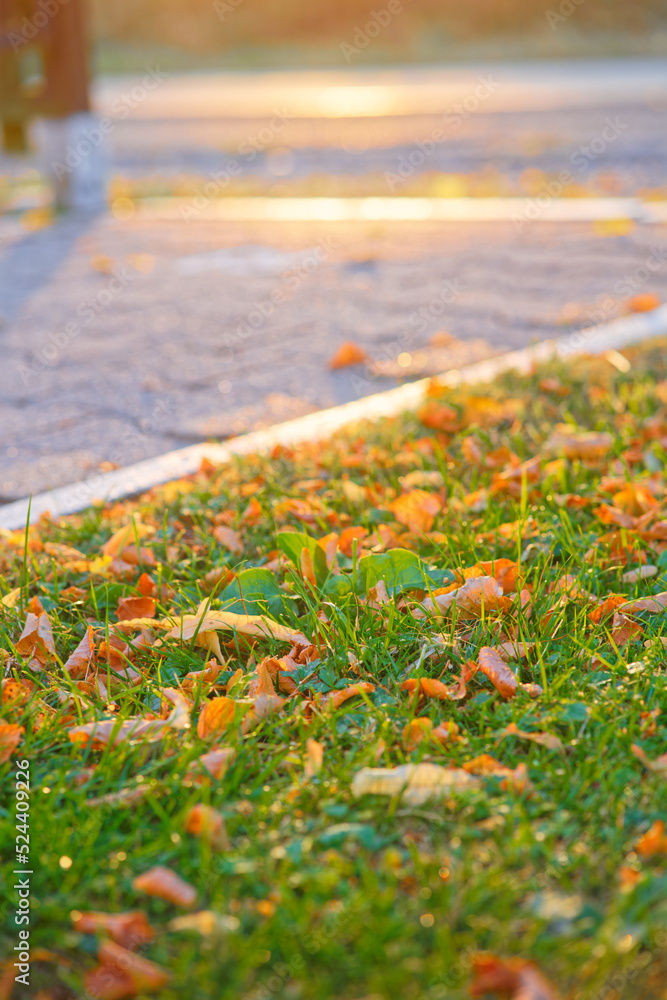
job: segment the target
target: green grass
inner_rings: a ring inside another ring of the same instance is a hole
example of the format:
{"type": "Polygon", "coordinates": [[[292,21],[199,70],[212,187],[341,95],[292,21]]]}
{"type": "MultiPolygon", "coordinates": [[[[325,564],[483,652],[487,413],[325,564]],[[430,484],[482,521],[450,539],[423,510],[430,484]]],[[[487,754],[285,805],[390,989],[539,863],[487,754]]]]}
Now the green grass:
{"type": "Polygon", "coordinates": [[[2,774],[2,954],[10,956],[18,935],[13,920],[15,760],[30,761],[31,947],[52,953],[33,963],[30,988],[16,987],[11,997],[84,997],[83,974],[95,965],[98,939],[73,931],[69,912],[145,910],[158,936],[140,953],[172,973],[160,998],[228,998],[461,1000],[469,994],[472,957],[480,951],[535,960],[564,997],[664,999],[667,980],[667,877],[664,856],[637,857],[636,840],[667,811],[665,777],[645,769],[630,748],[638,743],[652,761],[665,751],[666,613],[635,613],[645,631],[620,648],[610,641],[611,621],[590,622],[591,603],[572,599],[549,621],[544,616],[556,600],[548,588],[567,572],[600,599],[613,592],[632,598],[667,591],[667,544],[628,527],[621,540],[630,562],[614,561],[597,508],[618,493],[608,477],[650,485],[664,518],[667,417],[664,406],[667,359],[664,341],[625,352],[633,367],[624,375],[603,358],[554,363],[525,379],[511,374],[489,389],[447,391],[439,401],[455,409],[455,431],[429,430],[415,414],[355,429],[327,443],[243,459],[133,500],[32,528],[0,539],[0,595],[22,588],[14,608],[0,606],[0,646],[9,653],[4,675],[34,681],[33,697],[23,706],[3,703],[3,721],[25,726],[24,740],[2,774]],[[191,730],[174,730],[155,742],[127,741],[102,751],[69,741],[67,729],[84,721],[160,713],[160,691],[202,667],[211,654],[192,641],[170,641],[137,651],[135,661],[145,676],[131,686],[100,662],[98,675],[112,686],[111,707],[90,692],[77,706],[67,702],[77,687],[61,667],[91,623],[101,637],[113,629],[119,597],[134,595],[141,568],[167,589],[155,615],[191,613],[201,601],[232,610],[263,614],[308,634],[321,631],[320,658],[298,668],[301,693],[244,735],[236,724],[215,740],[197,737],[198,712],[239,667],[245,674],[232,696],[242,696],[259,659],[287,654],[290,644],[261,637],[252,650],[237,633],[218,631],[226,661],[216,684],[195,692],[191,730]],[[359,768],[425,761],[457,768],[485,752],[509,768],[526,765],[533,792],[507,790],[497,776],[417,807],[383,796],[352,797],[349,785],[359,768]],[[415,619],[410,610],[467,566],[499,557],[518,561],[531,605],[467,620],[460,614],[415,619]],[[449,685],[483,646],[497,644],[501,629],[536,645],[529,659],[511,663],[521,679],[542,685],[540,697],[503,700],[481,672],[472,677],[463,701],[428,701],[420,708],[400,684],[408,676],[440,677],[449,685]],[[141,544],[152,550],[156,566],[135,567],[128,580],[75,567],[47,542],[74,546],[93,560],[114,531],[133,518],[155,529],[141,544]],[[185,910],[132,889],[135,876],[157,864],[170,866],[198,889],[197,907],[218,914],[216,932],[206,935],[167,926],[185,910]],[[285,529],[318,538],[352,524],[375,532],[383,523],[399,538],[389,552],[339,556],[340,576],[329,574],[311,543],[285,529]],[[514,495],[490,491],[486,510],[470,510],[469,493],[491,487],[497,470],[475,465],[468,438],[486,455],[504,445],[522,461],[540,456],[535,481],[518,479],[514,495]],[[425,534],[395,523],[390,504],[410,472],[432,473],[421,488],[440,497],[443,508],[425,534]],[[37,594],[51,619],[57,653],[39,673],[15,650],[30,599],[37,594]],[[556,424],[613,434],[613,446],[599,462],[565,459],[546,444],[556,424]],[[211,804],[224,816],[231,847],[216,850],[185,830],[185,816],[195,803],[211,804]],[[457,723],[462,739],[444,746],[428,741],[406,750],[402,730],[416,716],[457,723]],[[198,783],[187,772],[212,743],[236,747],[236,759],[221,780],[198,783]],[[376,688],[335,710],[308,710],[306,703],[360,680],[376,688]],[[243,552],[232,556],[213,537],[213,519],[223,511],[243,538],[243,552]],[[500,734],[508,724],[560,738],[562,751],[500,734]],[[381,576],[396,595],[379,611],[365,603],[366,588],[381,576]],[[309,586],[288,554],[311,547],[318,585],[309,586]],[[640,551],[658,573],[635,584],[621,581],[640,551]],[[308,738],[324,745],[323,769],[312,778],[304,775],[308,738]],[[149,792],[131,806],[93,800],[142,786],[149,792]],[[308,499],[315,510],[307,524],[287,511],[284,498],[308,499]],[[444,652],[413,666],[426,639],[441,634],[444,652]],[[202,580],[214,568],[240,574],[212,587],[202,580]],[[633,888],[622,887],[618,871],[624,864],[639,873],[633,888]],[[539,386],[546,376],[560,378],[567,396],[539,386]],[[491,411],[470,398],[481,395],[506,403],[491,411]],[[262,505],[257,519],[243,517],[252,496],[262,505]],[[584,507],[563,504],[564,494],[591,499],[584,507]],[[74,585],[82,594],[68,601],[62,591],[74,585]]]}

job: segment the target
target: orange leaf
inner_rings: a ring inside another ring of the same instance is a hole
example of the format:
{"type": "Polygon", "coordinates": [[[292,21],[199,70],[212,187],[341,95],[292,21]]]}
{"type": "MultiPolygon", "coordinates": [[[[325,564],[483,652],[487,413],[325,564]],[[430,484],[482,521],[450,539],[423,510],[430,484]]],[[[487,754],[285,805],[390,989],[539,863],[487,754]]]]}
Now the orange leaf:
{"type": "Polygon", "coordinates": [[[375,685],[368,682],[359,682],[333,692],[328,697],[328,705],[332,710],[337,708],[349,699],[364,693],[369,693],[375,691],[375,685]]]}
{"type": "Polygon", "coordinates": [[[56,655],[51,624],[47,614],[44,609],[39,599],[36,595],[30,602],[23,632],[16,645],[17,652],[28,658],[35,658],[39,663],[44,664],[52,656],[56,655]]]}
{"type": "Polygon", "coordinates": [[[304,778],[309,779],[322,770],[324,748],[323,744],[314,739],[310,738],[306,741],[306,753],[307,757],[304,772],[304,778]]]}
{"type": "Polygon", "coordinates": [[[140,596],[120,597],[116,611],[116,615],[120,621],[124,621],[139,618],[154,618],[156,605],[154,599],[150,597],[140,596]]]}
{"type": "Polygon", "coordinates": [[[428,717],[419,717],[411,720],[404,728],[402,735],[403,745],[408,752],[414,750],[416,746],[424,740],[428,739],[432,736],[433,728],[433,723],[428,717]]]}
{"type": "Polygon", "coordinates": [[[636,313],[650,311],[659,307],[661,303],[660,297],[653,293],[640,293],[630,298],[626,303],[628,311],[636,313]]]}
{"type": "Polygon", "coordinates": [[[134,878],[132,885],[135,890],[164,899],[177,905],[189,908],[194,905],[197,896],[195,888],[184,880],[173,870],[163,866],[156,866],[134,878]]]}
{"type": "Polygon", "coordinates": [[[237,554],[243,551],[243,542],[238,532],[224,525],[219,525],[214,528],[213,533],[214,537],[219,544],[233,553],[237,554]]]}
{"type": "Polygon", "coordinates": [[[24,727],[13,723],[0,723],[0,764],[6,763],[9,760],[21,741],[22,735],[25,731],[24,727]]]}
{"type": "Polygon", "coordinates": [[[103,932],[108,935],[117,943],[128,950],[135,950],[152,940],[155,936],[155,932],[143,911],[137,910],[123,913],[89,912],[72,911],[71,916],[74,930],[79,933],[92,934],[103,932]]]}
{"type": "Polygon", "coordinates": [[[398,522],[407,526],[411,531],[420,532],[429,532],[433,526],[436,516],[442,508],[442,501],[437,494],[417,489],[404,494],[388,505],[398,522]]]}
{"type": "Polygon", "coordinates": [[[482,954],[473,958],[473,981],[470,987],[471,997],[483,996],[490,993],[496,993],[513,1000],[559,1000],[556,990],[542,974],[535,964],[520,958],[502,959],[496,956],[482,954]]]}
{"type": "Polygon", "coordinates": [[[650,858],[658,854],[663,854],[667,853],[667,835],[665,832],[665,823],[661,820],[656,820],[649,829],[639,839],[634,846],[634,850],[643,858],[650,858]]]}
{"type": "Polygon", "coordinates": [[[437,679],[423,677],[418,679],[410,678],[401,683],[401,689],[406,690],[412,693],[418,689],[422,697],[427,698],[435,698],[441,700],[451,700],[452,694],[446,685],[437,679]]]}
{"type": "Polygon", "coordinates": [[[85,678],[91,668],[95,663],[95,635],[92,626],[88,626],[83,638],[64,664],[64,669],[72,679],[78,679],[85,678]]]}
{"type": "Polygon", "coordinates": [[[340,346],[329,362],[329,367],[333,370],[362,363],[369,359],[365,351],[353,342],[347,341],[340,345],[340,346]]]}
{"type": "Polygon", "coordinates": [[[236,713],[236,702],[232,699],[225,696],[219,696],[206,703],[199,716],[197,724],[197,734],[204,739],[221,734],[233,724],[236,713]]]}
{"type": "Polygon", "coordinates": [[[520,684],[515,674],[494,648],[490,647],[483,647],[480,651],[478,659],[478,667],[488,678],[504,699],[514,698],[520,685],[531,697],[535,697],[542,693],[542,689],[537,684],[520,684]]]}
{"type": "Polygon", "coordinates": [[[185,820],[185,829],[190,833],[201,838],[215,847],[226,848],[230,846],[226,833],[223,815],[210,806],[199,803],[190,809],[185,820]]]}
{"type": "Polygon", "coordinates": [[[103,941],[100,945],[98,951],[98,959],[102,967],[106,967],[111,970],[117,970],[130,979],[136,992],[153,991],[165,986],[170,978],[170,974],[164,969],[152,962],[127,950],[111,941],[103,941]]]}

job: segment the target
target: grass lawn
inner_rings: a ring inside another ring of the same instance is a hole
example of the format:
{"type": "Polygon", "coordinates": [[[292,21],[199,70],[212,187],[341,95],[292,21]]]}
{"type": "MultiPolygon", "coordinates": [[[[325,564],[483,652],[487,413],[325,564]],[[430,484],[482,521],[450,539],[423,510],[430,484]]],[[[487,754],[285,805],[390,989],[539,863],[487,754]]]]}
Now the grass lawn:
{"type": "Polygon", "coordinates": [[[491,388],[432,391],[420,412],[341,433],[332,441],[242,459],[127,501],[0,536],[0,647],[4,670],[0,735],[3,876],[0,998],[139,997],[285,1000],[437,1000],[489,995],[519,1000],[665,998],[667,989],[666,757],[667,567],[667,341],[609,356],[555,362],[527,377],[507,375],[491,388]],[[17,871],[30,871],[30,924],[15,925],[17,871]],[[29,929],[30,986],[14,983],[16,952],[20,929],[29,929]]]}

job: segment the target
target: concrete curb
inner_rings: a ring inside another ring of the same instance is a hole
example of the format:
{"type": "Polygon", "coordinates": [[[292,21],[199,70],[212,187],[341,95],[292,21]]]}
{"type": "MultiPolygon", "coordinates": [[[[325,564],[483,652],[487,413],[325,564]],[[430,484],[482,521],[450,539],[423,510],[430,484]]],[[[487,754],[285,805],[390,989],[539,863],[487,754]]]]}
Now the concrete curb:
{"type": "MultiPolygon", "coordinates": [[[[82,510],[97,500],[115,501],[196,472],[205,458],[216,464],[228,462],[233,456],[268,451],[276,444],[294,445],[307,441],[323,440],[347,424],[395,415],[415,407],[421,402],[430,379],[426,378],[375,395],[237,437],[224,444],[199,444],[170,452],[123,469],[97,475],[75,484],[43,493],[0,507],[0,529],[16,530],[26,525],[29,509],[32,523],[42,514],[48,512],[55,518],[82,510]]],[[[650,312],[630,316],[480,362],[442,374],[439,381],[452,386],[463,383],[489,382],[505,371],[529,372],[533,365],[557,356],[566,357],[584,353],[600,353],[615,350],[650,337],[667,333],[667,305],[650,312]]]]}

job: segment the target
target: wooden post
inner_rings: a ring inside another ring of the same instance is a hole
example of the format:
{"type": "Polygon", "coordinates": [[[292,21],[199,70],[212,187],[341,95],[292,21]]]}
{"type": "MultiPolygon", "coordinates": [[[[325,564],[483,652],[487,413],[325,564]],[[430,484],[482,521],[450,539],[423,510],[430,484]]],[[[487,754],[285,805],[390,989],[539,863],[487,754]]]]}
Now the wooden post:
{"type": "Polygon", "coordinates": [[[63,208],[100,208],[105,202],[105,176],[103,150],[85,138],[95,133],[96,122],[90,111],[88,92],[89,79],[82,0],[0,0],[0,113],[3,147],[10,152],[25,152],[27,123],[34,117],[46,119],[44,130],[47,171],[54,182],[56,204],[63,208]],[[54,169],[53,164],[65,164],[65,170],[54,169]],[[88,148],[92,150],[84,155],[75,151],[88,148]]]}

